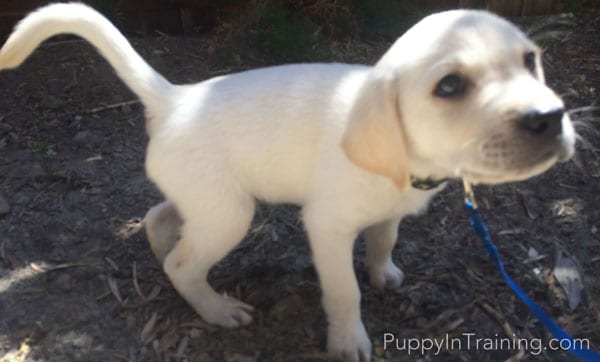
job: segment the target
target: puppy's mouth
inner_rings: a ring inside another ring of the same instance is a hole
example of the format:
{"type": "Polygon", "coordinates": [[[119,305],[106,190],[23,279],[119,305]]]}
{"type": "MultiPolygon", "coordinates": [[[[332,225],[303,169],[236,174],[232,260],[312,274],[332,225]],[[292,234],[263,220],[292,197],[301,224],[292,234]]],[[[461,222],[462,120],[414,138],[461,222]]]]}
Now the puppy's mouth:
{"type": "Polygon", "coordinates": [[[477,184],[496,184],[524,180],[542,173],[550,168],[557,162],[563,162],[569,159],[573,154],[573,145],[566,141],[558,140],[558,142],[537,148],[536,145],[529,146],[518,142],[520,147],[513,143],[511,147],[504,145],[492,151],[481,146],[481,152],[475,155],[471,161],[463,164],[458,171],[459,176],[465,178],[472,183],[477,184]]]}
{"type": "Polygon", "coordinates": [[[554,165],[559,160],[555,155],[548,155],[544,160],[528,167],[507,169],[503,170],[498,169],[476,168],[468,168],[459,170],[459,175],[474,184],[497,184],[525,180],[544,172],[554,165]]]}

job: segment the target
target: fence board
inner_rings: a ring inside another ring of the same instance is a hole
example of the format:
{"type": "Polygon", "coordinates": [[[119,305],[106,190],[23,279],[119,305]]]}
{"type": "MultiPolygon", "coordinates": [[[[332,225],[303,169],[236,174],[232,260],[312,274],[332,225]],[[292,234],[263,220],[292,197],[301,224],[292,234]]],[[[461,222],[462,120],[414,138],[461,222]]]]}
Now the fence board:
{"type": "Polygon", "coordinates": [[[551,0],[524,0],[521,15],[539,15],[548,14],[558,10],[559,8],[559,1],[551,0]]]}
{"type": "Polygon", "coordinates": [[[511,0],[507,1],[505,0],[488,0],[486,5],[486,9],[493,12],[507,16],[517,16],[521,15],[522,4],[522,0],[511,0]]]}
{"type": "MultiPolygon", "coordinates": [[[[214,11],[207,11],[210,0],[128,0],[122,2],[123,6],[119,8],[116,21],[119,27],[129,32],[138,31],[148,34],[156,30],[172,34],[179,34],[206,24],[214,23],[214,19],[211,20],[207,18],[217,16],[214,11]]],[[[556,11],[560,11],[569,0],[423,0],[414,2],[426,10],[435,11],[456,8],[478,8],[487,9],[504,16],[537,15],[549,14],[556,11]]],[[[52,2],[52,0],[0,0],[0,40],[4,40],[16,22],[28,12],[42,5],[52,2]]],[[[580,0],[584,4],[592,4],[600,0],[580,0]]],[[[95,0],[82,0],[93,4],[95,0]]],[[[242,0],[238,0],[242,4],[246,3],[242,0]]],[[[231,0],[232,4],[237,0],[231,0]]]]}

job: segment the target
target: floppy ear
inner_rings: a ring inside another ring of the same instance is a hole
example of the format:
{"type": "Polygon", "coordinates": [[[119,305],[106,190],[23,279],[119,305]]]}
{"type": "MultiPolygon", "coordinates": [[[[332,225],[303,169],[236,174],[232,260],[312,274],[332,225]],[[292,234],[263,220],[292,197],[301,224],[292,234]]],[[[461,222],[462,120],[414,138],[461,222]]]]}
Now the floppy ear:
{"type": "Polygon", "coordinates": [[[390,178],[402,192],[410,185],[410,176],[405,138],[403,133],[398,104],[397,85],[393,77],[375,73],[374,70],[360,91],[349,117],[342,143],[342,147],[347,157],[356,165],[370,172],[390,178]]]}

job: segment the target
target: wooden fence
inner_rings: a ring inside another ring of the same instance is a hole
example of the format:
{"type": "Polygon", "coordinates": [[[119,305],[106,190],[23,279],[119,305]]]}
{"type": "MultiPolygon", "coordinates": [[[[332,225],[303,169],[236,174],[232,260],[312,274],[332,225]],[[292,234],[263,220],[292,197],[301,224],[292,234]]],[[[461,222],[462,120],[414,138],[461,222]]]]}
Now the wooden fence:
{"type": "MultiPolygon", "coordinates": [[[[190,33],[193,29],[204,28],[210,28],[217,18],[215,0],[82,0],[93,5],[106,13],[115,12],[111,18],[117,21],[120,28],[130,32],[137,31],[146,34],[158,31],[170,34],[190,33]],[[111,7],[118,6],[118,10],[111,7]]],[[[439,10],[455,8],[484,8],[504,16],[543,15],[563,11],[568,2],[577,0],[415,0],[414,3],[428,10],[439,10]]],[[[43,0],[0,0],[0,40],[4,39],[11,30],[15,23],[28,12],[42,5],[57,1],[43,0]]],[[[582,5],[600,2],[600,0],[579,0],[582,5]]],[[[246,2],[242,0],[227,2],[239,7],[246,2]]]]}

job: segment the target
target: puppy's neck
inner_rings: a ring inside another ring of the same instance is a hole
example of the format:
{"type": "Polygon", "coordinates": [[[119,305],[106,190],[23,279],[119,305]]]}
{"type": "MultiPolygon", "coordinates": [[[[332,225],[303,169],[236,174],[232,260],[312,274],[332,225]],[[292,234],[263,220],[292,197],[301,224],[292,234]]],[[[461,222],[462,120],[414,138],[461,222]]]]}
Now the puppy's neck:
{"type": "Polygon", "coordinates": [[[414,157],[409,157],[410,176],[411,186],[414,188],[422,190],[429,190],[437,187],[455,176],[453,175],[443,168],[436,166],[435,163],[425,159],[412,156],[414,157]]]}
{"type": "Polygon", "coordinates": [[[426,178],[420,178],[411,174],[410,181],[413,188],[421,190],[426,191],[436,188],[449,179],[447,178],[435,179],[430,177],[426,178]]]}

